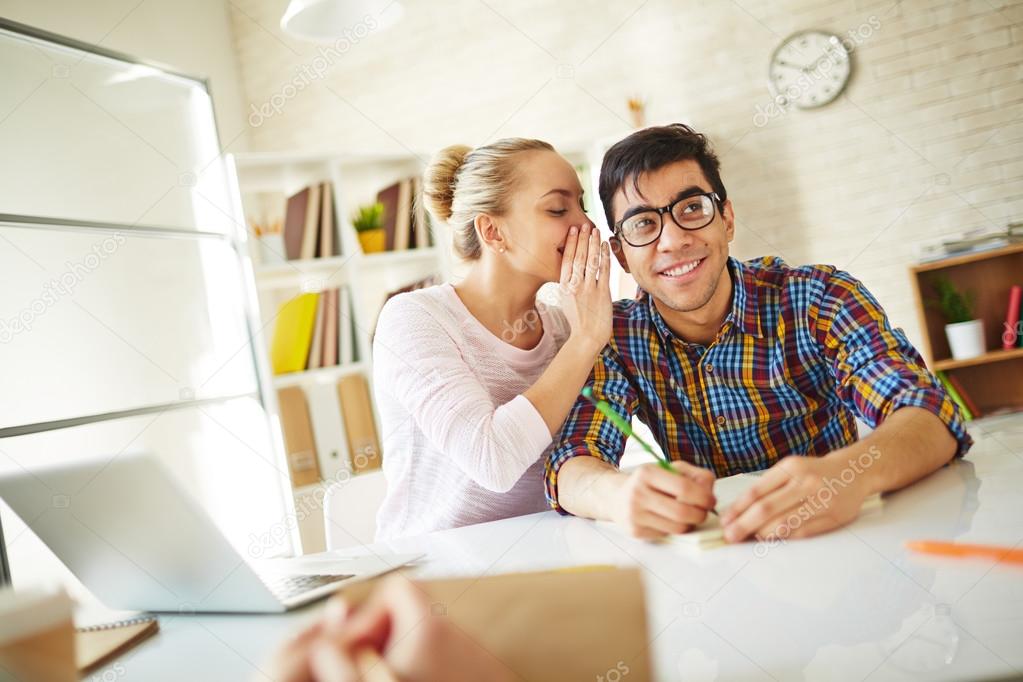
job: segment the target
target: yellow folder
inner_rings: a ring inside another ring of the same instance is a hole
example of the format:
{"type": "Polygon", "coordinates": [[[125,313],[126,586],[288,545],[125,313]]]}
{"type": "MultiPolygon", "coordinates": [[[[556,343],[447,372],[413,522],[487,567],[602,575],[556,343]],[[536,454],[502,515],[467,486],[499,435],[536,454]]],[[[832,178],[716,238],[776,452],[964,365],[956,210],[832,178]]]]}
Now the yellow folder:
{"type": "Polygon", "coordinates": [[[297,295],[282,305],[278,314],[271,346],[271,361],[274,374],[281,374],[289,372],[302,371],[306,366],[312,336],[319,295],[315,292],[297,295]]]}

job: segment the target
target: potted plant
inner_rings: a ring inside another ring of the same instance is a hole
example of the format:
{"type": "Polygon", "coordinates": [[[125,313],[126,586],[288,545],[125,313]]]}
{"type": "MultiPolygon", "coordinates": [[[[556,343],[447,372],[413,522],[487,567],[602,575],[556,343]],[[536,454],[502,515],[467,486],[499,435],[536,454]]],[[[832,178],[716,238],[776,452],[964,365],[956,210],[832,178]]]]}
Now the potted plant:
{"type": "Polygon", "coordinates": [[[957,360],[973,358],[984,354],[986,350],[983,321],[974,318],[974,298],[972,292],[960,292],[947,277],[943,276],[935,279],[932,283],[938,298],[931,301],[932,306],[939,309],[946,321],[945,332],[951,350],[952,358],[957,360]]]}
{"type": "Polygon", "coordinates": [[[382,226],[384,207],[382,203],[378,202],[373,204],[360,207],[353,219],[353,226],[357,233],[363,252],[367,254],[381,252],[386,249],[386,233],[382,226]]]}

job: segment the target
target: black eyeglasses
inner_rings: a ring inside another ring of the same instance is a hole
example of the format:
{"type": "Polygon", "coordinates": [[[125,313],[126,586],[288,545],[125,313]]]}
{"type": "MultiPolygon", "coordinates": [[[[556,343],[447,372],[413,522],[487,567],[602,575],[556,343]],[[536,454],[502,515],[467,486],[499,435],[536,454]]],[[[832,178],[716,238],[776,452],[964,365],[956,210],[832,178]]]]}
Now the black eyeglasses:
{"type": "Polygon", "coordinates": [[[721,201],[717,192],[706,192],[683,197],[664,207],[655,209],[647,209],[627,217],[614,225],[614,234],[621,237],[625,242],[634,247],[646,246],[658,240],[664,230],[664,215],[669,213],[678,227],[687,231],[699,230],[710,224],[715,217],[715,205],[721,201]]]}

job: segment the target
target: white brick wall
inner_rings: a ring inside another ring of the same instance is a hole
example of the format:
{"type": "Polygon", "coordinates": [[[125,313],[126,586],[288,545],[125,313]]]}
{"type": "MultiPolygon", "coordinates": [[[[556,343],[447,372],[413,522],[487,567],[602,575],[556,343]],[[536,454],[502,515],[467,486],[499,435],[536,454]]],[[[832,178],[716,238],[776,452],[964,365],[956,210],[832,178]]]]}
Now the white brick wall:
{"type": "MultiPolygon", "coordinates": [[[[498,2],[474,0],[407,2],[402,24],[353,43],[319,78],[303,79],[308,84],[251,132],[254,150],[429,152],[452,142],[477,144],[498,136],[521,135],[543,138],[562,148],[584,147],[593,139],[621,136],[629,130],[625,102],[629,95],[646,96],[651,124],[683,120],[712,135],[723,158],[723,175],[740,222],[733,252],[741,258],[776,253],[792,263],[827,262],[846,268],[864,280],[915,342],[919,337],[907,273],[916,240],[1023,217],[1023,3],[996,0],[815,2],[790,0],[586,2],[582,0],[498,2]],[[856,50],[852,82],[841,99],[818,111],[792,111],[757,128],[752,121],[757,106],[770,103],[765,76],[771,51],[791,31],[818,27],[844,35],[872,21],[880,25],[856,50]]],[[[259,107],[317,56],[316,47],[282,36],[277,24],[285,3],[279,0],[233,0],[228,6],[248,104],[259,107]]]]}

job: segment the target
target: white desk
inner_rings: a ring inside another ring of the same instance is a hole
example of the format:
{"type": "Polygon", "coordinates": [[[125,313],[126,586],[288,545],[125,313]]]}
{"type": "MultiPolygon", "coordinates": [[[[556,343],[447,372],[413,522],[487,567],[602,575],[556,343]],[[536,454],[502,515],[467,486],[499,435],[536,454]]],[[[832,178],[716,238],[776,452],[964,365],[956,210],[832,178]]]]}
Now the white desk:
{"type": "MultiPolygon", "coordinates": [[[[972,428],[977,444],[966,461],[942,470],[906,490],[888,496],[883,509],[861,518],[847,528],[821,537],[773,546],[765,553],[752,544],[725,547],[700,554],[635,541],[585,520],[543,513],[373,546],[373,550],[424,551],[429,561],[415,570],[418,576],[479,575],[586,564],[635,565],[642,569],[646,583],[652,655],[659,680],[928,679],[977,679],[1023,674],[1023,566],[992,565],[989,561],[940,559],[907,555],[903,540],[928,538],[1011,545],[1023,543],[1023,426],[1017,418],[972,428]]],[[[267,679],[265,661],[278,642],[320,607],[282,616],[205,616],[161,618],[162,633],[118,661],[117,679],[140,680],[177,679],[214,680],[267,679]]]]}

